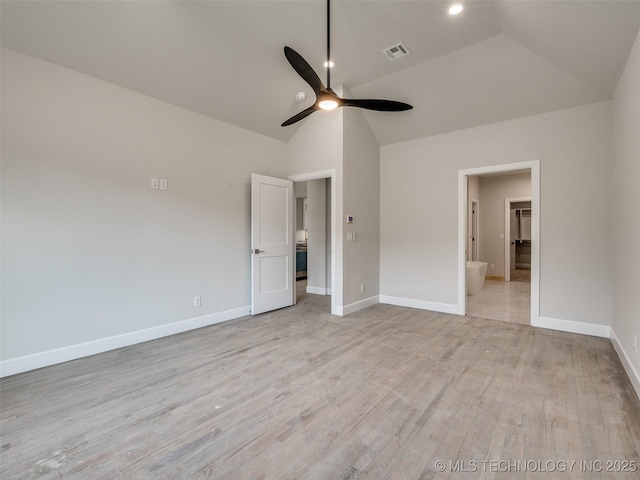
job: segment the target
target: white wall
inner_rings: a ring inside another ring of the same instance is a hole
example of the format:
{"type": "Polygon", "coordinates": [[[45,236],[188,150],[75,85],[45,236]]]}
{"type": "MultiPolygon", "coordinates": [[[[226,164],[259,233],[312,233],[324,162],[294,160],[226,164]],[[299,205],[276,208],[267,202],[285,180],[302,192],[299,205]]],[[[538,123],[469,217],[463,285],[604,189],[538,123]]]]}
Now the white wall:
{"type": "Polygon", "coordinates": [[[356,309],[368,303],[377,303],[379,293],[380,225],[380,148],[361,111],[353,108],[344,108],[344,222],[348,214],[354,217],[354,223],[345,225],[345,232],[353,232],[357,241],[344,243],[344,303],[356,309]]]}
{"type": "MultiPolygon", "coordinates": [[[[336,221],[335,230],[336,244],[333,249],[333,253],[335,264],[335,284],[331,284],[332,294],[332,313],[341,315],[343,307],[343,290],[342,283],[343,261],[343,224],[342,220],[343,214],[343,108],[328,112],[316,112],[305,119],[287,145],[286,154],[286,171],[288,176],[304,175],[316,172],[335,171],[335,178],[330,187],[335,189],[336,199],[335,203],[336,221]]],[[[338,86],[336,93],[341,94],[341,90],[338,86]]]]}
{"type": "Polygon", "coordinates": [[[640,236],[640,205],[638,183],[640,176],[640,34],[635,42],[614,96],[614,137],[613,192],[612,212],[615,256],[614,285],[615,294],[612,327],[615,336],[614,343],[618,348],[629,375],[635,383],[636,391],[640,397],[640,251],[638,247],[640,236]],[[633,351],[633,336],[638,338],[638,351],[633,351]]]}
{"type": "MultiPolygon", "coordinates": [[[[333,250],[336,266],[335,285],[331,285],[333,298],[336,308],[333,313],[346,314],[377,302],[379,288],[379,146],[361,112],[350,108],[343,108],[330,112],[317,112],[307,118],[289,142],[287,150],[287,174],[293,176],[335,168],[336,206],[336,223],[335,228],[336,244],[333,250]],[[346,231],[356,231],[357,242],[345,242],[346,231]],[[356,217],[356,224],[346,226],[346,214],[356,217]],[[364,292],[359,288],[364,282],[365,286],[364,292]]],[[[349,92],[339,86],[335,92],[348,96],[349,92]]]]}
{"type": "Polygon", "coordinates": [[[509,232],[505,232],[505,198],[531,197],[531,174],[527,173],[480,178],[480,206],[481,210],[480,227],[480,260],[490,264],[486,274],[505,278],[505,261],[504,250],[505,240],[500,238],[501,233],[509,237],[509,232]],[[494,265],[494,269],[490,269],[490,265],[494,265]]]}
{"type": "Polygon", "coordinates": [[[381,147],[381,296],[409,299],[445,307],[457,304],[457,267],[458,263],[457,222],[457,176],[460,169],[535,160],[541,160],[541,200],[540,315],[549,318],[610,326],[612,307],[610,229],[610,195],[611,101],[585,106],[519,119],[381,147]],[[579,248],[574,246],[576,235],[583,238],[579,248]]]}
{"type": "Polygon", "coordinates": [[[332,181],[330,177],[325,180],[325,186],[326,190],[325,193],[326,205],[325,209],[326,213],[325,224],[325,228],[326,238],[325,236],[326,252],[325,258],[326,262],[325,267],[327,294],[332,295],[332,254],[332,221],[331,217],[332,207],[332,200],[331,196],[332,188],[332,181]]]}
{"type": "MultiPolygon", "coordinates": [[[[132,332],[152,330],[166,333],[165,326],[193,318],[192,327],[247,312],[250,299],[249,185],[251,172],[277,176],[285,175],[286,144],[3,48],[2,63],[2,360],[68,348],[87,342],[125,337],[132,332]],[[151,190],[150,177],[168,178],[169,191],[151,190]],[[202,308],[192,307],[196,294],[202,297],[202,308]]],[[[101,347],[91,344],[83,352],[101,347]]],[[[108,344],[117,347],[119,339],[108,344]]]]}

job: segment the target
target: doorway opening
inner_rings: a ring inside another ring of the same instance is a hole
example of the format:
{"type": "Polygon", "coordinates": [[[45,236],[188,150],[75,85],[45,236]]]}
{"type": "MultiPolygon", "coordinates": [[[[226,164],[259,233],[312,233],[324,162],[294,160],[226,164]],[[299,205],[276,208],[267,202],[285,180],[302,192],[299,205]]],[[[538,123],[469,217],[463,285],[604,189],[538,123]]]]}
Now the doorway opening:
{"type": "Polygon", "coordinates": [[[335,197],[336,193],[335,170],[330,170],[300,175],[289,176],[288,179],[293,181],[296,197],[295,233],[296,249],[296,290],[295,295],[296,303],[303,300],[307,294],[326,296],[331,296],[331,313],[335,313],[335,296],[336,274],[335,259],[333,253],[335,249],[335,225],[336,219],[335,208],[336,202],[335,197]]]}
{"type": "Polygon", "coordinates": [[[539,182],[539,161],[526,162],[459,170],[459,260],[458,295],[460,314],[477,317],[529,324],[535,323],[539,316],[539,207],[540,203],[539,182]],[[517,259],[511,257],[512,241],[518,246],[517,259]],[[477,277],[483,279],[478,287],[477,277]],[[482,216],[478,214],[482,205],[482,216]]]}
{"type": "Polygon", "coordinates": [[[505,282],[509,281],[530,282],[531,264],[531,197],[509,198],[505,198],[504,219],[505,217],[505,242],[504,246],[505,258],[505,282]]]}

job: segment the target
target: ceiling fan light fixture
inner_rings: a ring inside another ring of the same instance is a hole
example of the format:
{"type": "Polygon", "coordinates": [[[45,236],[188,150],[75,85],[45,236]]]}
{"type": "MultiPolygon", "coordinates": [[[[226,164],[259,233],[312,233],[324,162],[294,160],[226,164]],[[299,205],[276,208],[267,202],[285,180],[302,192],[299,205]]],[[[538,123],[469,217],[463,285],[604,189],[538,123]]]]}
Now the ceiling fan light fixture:
{"type": "Polygon", "coordinates": [[[463,11],[464,7],[461,3],[456,3],[451,6],[448,10],[448,14],[452,16],[455,16],[459,14],[463,11]]]}
{"type": "Polygon", "coordinates": [[[320,109],[327,110],[333,110],[337,108],[338,107],[338,103],[336,100],[332,99],[326,99],[318,102],[318,106],[320,109]]]}
{"type": "Polygon", "coordinates": [[[464,6],[460,3],[455,3],[449,7],[449,14],[453,17],[460,14],[464,10],[464,6]]]}
{"type": "Polygon", "coordinates": [[[327,49],[326,62],[327,82],[326,87],[313,69],[301,55],[288,46],[284,46],[284,54],[289,63],[298,74],[313,90],[317,99],[314,104],[283,122],[281,126],[286,127],[304,119],[318,110],[333,110],[339,107],[356,107],[370,110],[388,112],[398,112],[413,109],[411,105],[401,102],[390,100],[366,99],[355,99],[341,98],[331,89],[330,74],[331,67],[330,40],[330,0],[327,0],[327,49]]]}

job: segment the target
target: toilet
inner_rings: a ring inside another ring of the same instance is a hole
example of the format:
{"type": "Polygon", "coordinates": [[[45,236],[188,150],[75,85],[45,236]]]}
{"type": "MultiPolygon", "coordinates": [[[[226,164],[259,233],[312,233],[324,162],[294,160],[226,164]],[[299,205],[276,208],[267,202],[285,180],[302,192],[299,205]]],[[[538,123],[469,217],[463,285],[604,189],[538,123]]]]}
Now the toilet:
{"type": "Polygon", "coordinates": [[[466,291],[467,295],[474,295],[480,292],[484,282],[488,264],[486,262],[472,261],[467,261],[466,266],[466,291]]]}

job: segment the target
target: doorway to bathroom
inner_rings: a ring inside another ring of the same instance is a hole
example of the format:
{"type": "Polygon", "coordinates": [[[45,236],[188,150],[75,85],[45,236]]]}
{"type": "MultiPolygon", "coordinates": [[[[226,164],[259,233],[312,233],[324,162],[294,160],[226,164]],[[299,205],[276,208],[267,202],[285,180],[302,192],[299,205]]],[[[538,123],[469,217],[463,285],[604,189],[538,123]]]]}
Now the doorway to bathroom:
{"type": "Polygon", "coordinates": [[[471,317],[485,318],[529,325],[539,314],[539,162],[534,161],[463,170],[459,171],[459,287],[458,295],[461,313],[471,317]]]}

